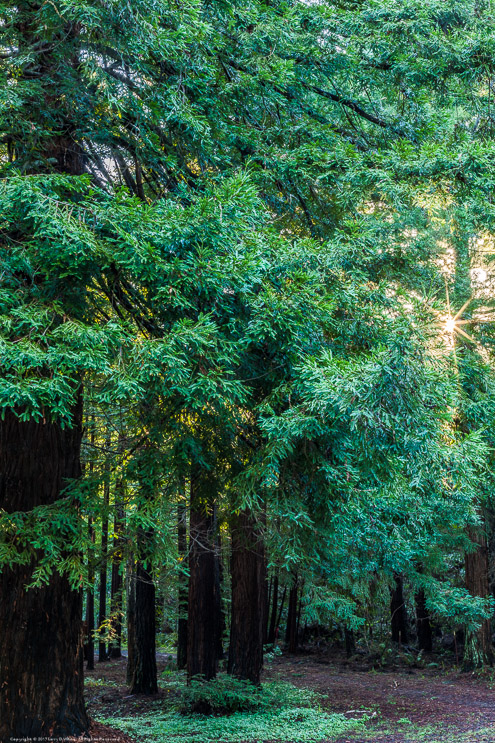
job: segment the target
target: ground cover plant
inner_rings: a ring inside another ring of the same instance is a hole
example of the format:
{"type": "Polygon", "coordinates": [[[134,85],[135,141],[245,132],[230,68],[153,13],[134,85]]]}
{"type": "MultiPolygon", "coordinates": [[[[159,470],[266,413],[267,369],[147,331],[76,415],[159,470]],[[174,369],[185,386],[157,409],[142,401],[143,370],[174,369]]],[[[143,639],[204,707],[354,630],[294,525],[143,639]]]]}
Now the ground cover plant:
{"type": "Polygon", "coordinates": [[[183,677],[174,683],[167,679],[162,700],[153,711],[138,716],[101,718],[102,723],[121,730],[138,740],[176,740],[180,743],[208,743],[212,742],[233,743],[249,740],[265,740],[301,742],[327,740],[348,731],[363,728],[366,715],[361,714],[358,720],[339,714],[329,713],[321,708],[318,694],[295,687],[286,682],[269,682],[261,689],[226,676],[221,676],[209,683],[195,681],[188,687],[183,677]]]}

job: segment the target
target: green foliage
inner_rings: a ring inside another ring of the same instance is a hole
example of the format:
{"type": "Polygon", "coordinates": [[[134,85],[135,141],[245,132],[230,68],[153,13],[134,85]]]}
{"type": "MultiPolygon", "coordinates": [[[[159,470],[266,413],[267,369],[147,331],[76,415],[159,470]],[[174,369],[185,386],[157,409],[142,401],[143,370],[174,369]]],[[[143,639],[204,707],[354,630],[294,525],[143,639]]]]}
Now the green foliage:
{"type": "Polygon", "coordinates": [[[304,618],[359,626],[377,574],[385,584],[396,571],[426,592],[429,610],[475,629],[491,605],[452,583],[449,567],[468,546],[467,529],[480,526],[480,505],[492,498],[494,433],[493,334],[483,315],[484,297],[475,297],[473,333],[486,350],[469,351],[461,340],[450,350],[436,325],[446,312],[446,283],[454,306],[461,307],[470,291],[470,246],[481,232],[491,238],[495,181],[491,89],[492,34],[483,3],[428,0],[303,3],[290,0],[221,2],[133,0],[127,3],[65,0],[58,3],[0,3],[0,178],[0,411],[14,410],[20,419],[71,425],[82,384],[87,413],[98,420],[85,442],[85,478],[52,506],[0,516],[0,562],[9,564],[37,559],[33,583],[45,582],[55,568],[70,574],[73,583],[84,581],[83,549],[95,560],[98,548],[87,544],[86,519],[111,514],[125,501],[128,550],[141,538],[141,558],[179,573],[183,569],[173,543],[173,512],[194,461],[214,483],[220,524],[234,506],[265,511],[268,555],[274,568],[304,577],[304,618]],[[105,487],[113,492],[108,506],[101,502],[105,487]],[[455,266],[443,266],[449,249],[455,266]]]}
{"type": "Polygon", "coordinates": [[[309,706],[316,705],[318,701],[318,695],[309,690],[300,689],[282,681],[269,681],[258,687],[247,681],[237,679],[226,674],[221,674],[214,680],[206,682],[200,679],[192,679],[190,684],[182,688],[180,692],[180,711],[187,713],[195,712],[206,715],[222,716],[238,712],[297,706],[309,706]]]}
{"type": "Polygon", "coordinates": [[[142,741],[170,740],[179,743],[240,743],[248,741],[283,743],[314,743],[336,739],[343,734],[361,728],[364,724],[361,720],[349,719],[344,716],[306,708],[294,708],[270,712],[236,713],[227,718],[197,717],[185,717],[177,713],[166,713],[141,716],[137,718],[108,718],[101,721],[125,732],[137,740],[142,741]]]}
{"type": "Polygon", "coordinates": [[[127,733],[138,740],[173,740],[179,743],[232,743],[249,740],[299,743],[329,740],[349,731],[362,728],[368,719],[365,715],[357,721],[338,714],[329,714],[318,707],[318,695],[309,690],[297,688],[288,683],[277,681],[268,682],[259,688],[224,675],[213,681],[205,682],[194,680],[188,688],[181,679],[170,679],[166,673],[165,707],[178,705],[182,712],[166,710],[135,718],[109,718],[102,721],[127,733]],[[169,693],[173,691],[172,702],[168,701],[169,693]],[[200,714],[201,709],[209,714],[200,714]]]}

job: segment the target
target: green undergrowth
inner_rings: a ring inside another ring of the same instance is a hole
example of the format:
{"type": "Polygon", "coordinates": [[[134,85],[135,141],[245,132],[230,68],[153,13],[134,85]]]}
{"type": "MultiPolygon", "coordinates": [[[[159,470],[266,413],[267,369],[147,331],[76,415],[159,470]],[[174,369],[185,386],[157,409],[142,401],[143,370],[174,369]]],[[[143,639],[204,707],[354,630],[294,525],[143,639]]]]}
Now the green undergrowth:
{"type": "Polygon", "coordinates": [[[158,743],[173,741],[177,743],[240,743],[246,741],[261,743],[265,741],[298,743],[327,741],[354,729],[364,722],[346,719],[343,715],[330,714],[317,710],[305,708],[287,709],[249,713],[235,713],[227,717],[213,717],[197,714],[186,716],[176,713],[157,713],[136,718],[112,718],[102,721],[127,733],[138,741],[151,741],[158,743]]]}
{"type": "Polygon", "coordinates": [[[233,743],[256,742],[299,743],[328,741],[353,730],[363,729],[368,718],[364,715],[359,719],[349,719],[342,715],[325,712],[320,705],[321,697],[312,691],[298,688],[284,681],[271,681],[258,688],[251,684],[233,679],[223,673],[215,680],[207,683],[197,679],[188,688],[182,675],[168,673],[161,684],[166,696],[155,709],[137,717],[112,717],[100,721],[125,732],[138,741],[158,743],[233,743]]]}
{"type": "Polygon", "coordinates": [[[206,682],[199,678],[193,680],[189,686],[180,681],[177,687],[179,695],[179,710],[184,713],[190,713],[195,712],[208,715],[221,716],[232,714],[238,712],[251,712],[277,708],[307,707],[318,706],[323,696],[311,690],[298,688],[288,682],[280,680],[270,681],[259,687],[247,681],[236,679],[226,674],[220,674],[216,679],[206,682]]]}
{"type": "Polygon", "coordinates": [[[86,688],[96,688],[100,687],[105,688],[110,687],[114,687],[118,688],[118,683],[114,681],[105,679],[105,678],[86,677],[84,680],[84,684],[86,688]]]}

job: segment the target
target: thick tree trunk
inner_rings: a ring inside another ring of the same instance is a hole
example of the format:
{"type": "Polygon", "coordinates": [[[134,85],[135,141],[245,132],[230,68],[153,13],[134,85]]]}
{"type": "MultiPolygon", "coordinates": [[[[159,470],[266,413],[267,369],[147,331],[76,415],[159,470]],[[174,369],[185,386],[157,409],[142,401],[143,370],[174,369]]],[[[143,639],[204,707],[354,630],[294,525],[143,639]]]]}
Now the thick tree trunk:
{"type": "MultiPolygon", "coordinates": [[[[3,568],[0,576],[0,742],[5,743],[15,738],[80,735],[88,731],[89,723],[85,709],[83,695],[82,611],[81,592],[72,590],[66,578],[55,572],[46,586],[25,591],[37,562],[34,557],[31,564],[3,568]]],[[[10,411],[6,411],[4,419],[0,421],[0,508],[8,512],[28,512],[37,506],[55,503],[69,480],[80,476],[81,405],[75,411],[73,428],[63,428],[57,423],[21,421],[10,411]]]]}
{"type": "Polygon", "coordinates": [[[403,593],[403,580],[401,575],[395,573],[394,580],[395,585],[391,592],[391,600],[390,604],[392,641],[403,644],[408,643],[407,618],[407,613],[403,593]]]}
{"type": "Polygon", "coordinates": [[[264,543],[258,526],[252,514],[247,511],[241,511],[233,517],[231,526],[232,540],[231,570],[232,588],[231,623],[228,672],[238,678],[248,680],[258,686],[263,663],[264,592],[266,582],[264,552],[264,543]]]}
{"type": "Polygon", "coordinates": [[[433,637],[428,610],[426,604],[425,592],[421,590],[415,594],[416,617],[416,621],[418,644],[418,649],[428,652],[432,652],[433,637]]]}
{"type": "MultiPolygon", "coordinates": [[[[187,610],[188,599],[187,576],[180,571],[178,581],[178,624],[177,629],[178,633],[177,646],[177,666],[179,670],[184,669],[187,663],[187,610]]],[[[187,552],[187,536],[186,507],[184,503],[178,505],[177,515],[178,541],[178,551],[179,557],[183,565],[185,560],[187,552]]]]}
{"type": "MultiPolygon", "coordinates": [[[[472,542],[477,545],[476,551],[465,554],[465,565],[466,587],[472,596],[480,596],[487,597],[489,593],[488,562],[488,552],[485,534],[472,530],[469,535],[472,542]]],[[[466,631],[464,654],[464,666],[469,669],[493,664],[493,652],[491,642],[491,630],[490,619],[485,619],[477,632],[466,631]]]]}
{"type": "MultiPolygon", "coordinates": [[[[133,674],[131,682],[131,693],[156,694],[158,690],[157,681],[156,652],[156,623],[155,586],[151,570],[144,562],[138,561],[136,568],[135,601],[135,640],[133,664],[133,674]]],[[[147,535],[148,540],[151,535],[147,535]]]]}
{"type": "Polygon", "coordinates": [[[198,467],[194,467],[191,479],[190,514],[189,567],[190,571],[188,599],[188,626],[187,671],[188,680],[196,676],[201,676],[207,680],[214,678],[217,670],[217,617],[215,597],[215,556],[214,509],[215,483],[198,467]]]}

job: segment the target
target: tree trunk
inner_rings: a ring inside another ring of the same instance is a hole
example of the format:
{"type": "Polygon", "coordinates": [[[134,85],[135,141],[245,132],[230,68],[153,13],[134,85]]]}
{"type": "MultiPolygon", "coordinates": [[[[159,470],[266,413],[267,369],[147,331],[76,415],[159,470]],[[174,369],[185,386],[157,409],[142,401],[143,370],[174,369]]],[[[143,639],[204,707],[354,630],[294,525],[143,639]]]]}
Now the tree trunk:
{"type": "Polygon", "coordinates": [[[105,464],[105,471],[104,486],[101,546],[100,568],[99,599],[98,630],[99,640],[98,661],[103,662],[108,660],[106,644],[104,639],[105,633],[105,624],[107,617],[107,582],[108,576],[107,572],[108,560],[108,517],[110,486],[110,465],[108,460],[111,441],[110,435],[107,435],[106,443],[107,455],[107,461],[105,464]]]}
{"type": "Polygon", "coordinates": [[[428,652],[432,652],[432,646],[433,638],[428,609],[427,610],[425,594],[423,590],[419,590],[415,596],[416,616],[416,620],[418,644],[418,649],[428,652]]]}
{"type": "Polygon", "coordinates": [[[189,561],[188,623],[187,674],[189,682],[194,676],[200,676],[207,680],[215,678],[217,669],[217,616],[215,600],[215,567],[214,500],[216,484],[200,467],[194,467],[191,479],[189,561]]]}
{"type": "Polygon", "coordinates": [[[95,625],[94,602],[94,574],[93,551],[95,537],[93,525],[91,516],[89,517],[88,524],[88,533],[90,546],[88,550],[88,579],[90,586],[86,595],[86,612],[87,640],[85,652],[88,670],[94,670],[94,633],[95,625]]]}
{"type": "Polygon", "coordinates": [[[218,528],[217,517],[215,508],[214,530],[216,535],[215,564],[215,611],[216,617],[215,621],[216,635],[216,644],[217,660],[222,659],[224,654],[223,647],[223,638],[225,630],[225,615],[223,609],[222,593],[223,573],[223,568],[221,560],[221,543],[218,528]]]}
{"type": "Polygon", "coordinates": [[[407,613],[403,593],[403,580],[401,575],[395,574],[394,578],[395,586],[391,591],[391,601],[390,605],[391,617],[391,623],[392,641],[402,644],[408,643],[407,620],[407,613]]]}
{"type": "Polygon", "coordinates": [[[126,679],[126,684],[131,685],[134,674],[136,637],[135,628],[136,574],[133,559],[129,559],[127,565],[126,579],[127,589],[127,645],[128,649],[127,656],[126,679]]]}
{"type": "MultiPolygon", "coordinates": [[[[187,605],[188,601],[187,596],[188,591],[187,586],[187,576],[180,571],[178,581],[178,625],[177,629],[178,633],[177,646],[177,666],[179,670],[184,669],[187,663],[187,605]]],[[[186,508],[185,504],[180,503],[177,510],[178,548],[179,559],[183,565],[187,552],[187,537],[186,508]]]]}
{"type": "Polygon", "coordinates": [[[289,600],[285,642],[288,646],[288,651],[294,654],[297,650],[297,618],[298,596],[298,582],[297,577],[295,577],[289,593],[289,600]]]}
{"type": "Polygon", "coordinates": [[[280,603],[278,614],[276,621],[275,630],[275,646],[279,638],[279,631],[282,613],[284,608],[286,595],[288,587],[284,586],[280,603]]]}
{"type": "Polygon", "coordinates": [[[124,515],[122,506],[118,503],[114,521],[114,553],[112,563],[111,586],[111,610],[112,636],[109,648],[109,657],[113,659],[121,658],[122,622],[123,590],[123,577],[121,572],[122,560],[122,538],[124,515]]]}
{"type": "MultiPolygon", "coordinates": [[[[131,682],[131,693],[154,694],[158,693],[156,658],[156,622],[155,589],[151,568],[143,561],[138,560],[136,568],[135,599],[135,640],[133,664],[133,674],[131,682]]],[[[140,542],[145,539],[149,540],[152,536],[148,534],[137,538],[140,542]]]]}
{"type": "Polygon", "coordinates": [[[356,647],[355,644],[355,638],[354,631],[348,627],[344,627],[344,634],[346,655],[347,658],[351,657],[355,652],[356,647]]]}
{"type": "Polygon", "coordinates": [[[238,678],[250,681],[259,686],[263,662],[263,640],[265,576],[264,543],[254,516],[249,511],[241,511],[233,517],[231,526],[232,540],[231,568],[232,588],[231,623],[228,672],[238,678]]]}
{"type": "Polygon", "coordinates": [[[270,622],[267,640],[269,644],[273,644],[275,641],[276,623],[277,619],[278,601],[278,593],[279,581],[278,570],[273,579],[272,594],[272,604],[270,622]]]}
{"type": "Polygon", "coordinates": [[[264,616],[263,633],[263,643],[264,645],[268,643],[269,626],[270,616],[270,609],[272,601],[273,579],[272,575],[268,578],[269,572],[267,568],[266,573],[267,577],[265,587],[265,606],[266,608],[264,616]]]}
{"type": "MultiPolygon", "coordinates": [[[[478,546],[474,552],[466,553],[465,562],[466,587],[472,596],[480,596],[487,597],[489,593],[488,562],[488,553],[485,532],[476,532],[473,528],[469,534],[471,541],[478,546]]],[[[485,619],[478,631],[466,631],[463,666],[470,669],[493,664],[493,654],[491,642],[491,628],[490,619],[485,619]]]]}
{"type": "MultiPolygon", "coordinates": [[[[83,697],[82,607],[81,592],[71,590],[68,580],[54,571],[48,583],[40,588],[25,590],[26,584],[30,582],[37,561],[35,556],[30,564],[5,567],[0,575],[0,740],[4,743],[17,738],[81,735],[90,728],[83,697]]],[[[9,410],[0,422],[0,508],[9,513],[17,511],[28,512],[38,506],[56,503],[68,480],[80,476],[81,408],[80,403],[74,413],[74,428],[62,427],[57,423],[21,421],[9,410]]]]}

